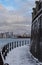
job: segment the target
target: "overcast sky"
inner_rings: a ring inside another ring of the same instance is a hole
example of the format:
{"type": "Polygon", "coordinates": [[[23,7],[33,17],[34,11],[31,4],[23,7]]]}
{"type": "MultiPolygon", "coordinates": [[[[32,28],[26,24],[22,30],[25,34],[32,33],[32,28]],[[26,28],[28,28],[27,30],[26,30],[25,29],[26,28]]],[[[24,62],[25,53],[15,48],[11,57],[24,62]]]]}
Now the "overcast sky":
{"type": "Polygon", "coordinates": [[[0,0],[0,32],[3,32],[7,31],[5,32],[9,31],[13,31],[14,33],[21,34],[26,33],[30,33],[31,27],[31,23],[32,19],[31,15],[32,17],[31,12],[32,14],[32,8],[35,7],[35,1],[37,0],[0,0]]]}

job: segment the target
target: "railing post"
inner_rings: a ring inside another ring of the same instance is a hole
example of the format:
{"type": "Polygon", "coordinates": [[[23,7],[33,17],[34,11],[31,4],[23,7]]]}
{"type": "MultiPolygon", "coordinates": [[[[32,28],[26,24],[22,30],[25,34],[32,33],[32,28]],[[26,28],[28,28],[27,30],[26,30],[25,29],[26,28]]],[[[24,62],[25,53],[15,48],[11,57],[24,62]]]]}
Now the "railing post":
{"type": "Polygon", "coordinates": [[[25,44],[25,39],[24,41],[24,46],[25,44]]]}
{"type": "Polygon", "coordinates": [[[21,47],[22,45],[22,40],[21,42],[21,47]]]}
{"type": "Polygon", "coordinates": [[[19,48],[19,44],[20,44],[18,40],[18,46],[19,48]]]}
{"type": "Polygon", "coordinates": [[[16,48],[17,46],[17,41],[16,43],[16,48]]]}
{"type": "Polygon", "coordinates": [[[5,51],[3,54],[4,59],[6,59],[5,56],[5,51]]]}
{"type": "Polygon", "coordinates": [[[26,39],[25,41],[25,46],[26,44],[26,39]]]}
{"type": "Polygon", "coordinates": [[[19,41],[19,46],[21,46],[21,41],[19,41]]]}
{"type": "Polygon", "coordinates": [[[13,41],[12,43],[12,50],[13,48],[13,41]]]}
{"type": "Polygon", "coordinates": [[[14,41],[13,43],[13,50],[14,48],[14,41]]]}
{"type": "Polygon", "coordinates": [[[19,47],[18,42],[17,40],[17,47],[19,47]]]}
{"type": "Polygon", "coordinates": [[[10,52],[11,50],[11,42],[10,44],[10,52]]]}
{"type": "Polygon", "coordinates": [[[9,44],[9,52],[10,50],[10,42],[9,44]]]}
{"type": "Polygon", "coordinates": [[[5,60],[5,45],[2,50],[2,54],[5,60]]]}
{"type": "Polygon", "coordinates": [[[4,58],[6,58],[8,51],[9,53],[8,45],[9,44],[5,45],[5,47],[4,58]]]}
{"type": "Polygon", "coordinates": [[[22,47],[24,43],[24,42],[23,40],[22,43],[22,47]]]}
{"type": "Polygon", "coordinates": [[[9,42],[7,45],[7,54],[9,51],[9,42]]]}
{"type": "Polygon", "coordinates": [[[14,43],[14,48],[16,48],[16,40],[14,43]]]}
{"type": "Polygon", "coordinates": [[[11,51],[12,49],[12,41],[11,43],[11,51]]]}
{"type": "Polygon", "coordinates": [[[29,39],[27,43],[28,45],[29,43],[29,39]]]}
{"type": "Polygon", "coordinates": [[[1,51],[0,53],[0,65],[3,65],[4,63],[2,58],[1,51]]]}

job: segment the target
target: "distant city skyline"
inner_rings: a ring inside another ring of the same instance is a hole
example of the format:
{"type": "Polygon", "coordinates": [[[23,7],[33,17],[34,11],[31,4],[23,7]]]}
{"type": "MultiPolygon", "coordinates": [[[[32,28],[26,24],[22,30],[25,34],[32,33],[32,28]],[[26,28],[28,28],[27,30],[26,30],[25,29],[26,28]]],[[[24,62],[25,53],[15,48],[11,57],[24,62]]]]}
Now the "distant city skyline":
{"type": "Polygon", "coordinates": [[[31,29],[31,23],[32,19],[31,15],[32,11],[32,8],[35,7],[35,4],[34,4],[36,0],[0,0],[0,32],[5,32],[10,31],[11,33],[11,31],[18,34],[23,34],[25,32],[26,33],[30,33],[31,29]]]}

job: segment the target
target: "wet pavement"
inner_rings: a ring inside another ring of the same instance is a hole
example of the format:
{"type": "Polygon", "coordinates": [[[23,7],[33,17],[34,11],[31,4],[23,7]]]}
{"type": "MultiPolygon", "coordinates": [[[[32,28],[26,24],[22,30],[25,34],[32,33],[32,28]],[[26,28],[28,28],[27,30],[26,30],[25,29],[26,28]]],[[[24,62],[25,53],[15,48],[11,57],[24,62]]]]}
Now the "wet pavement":
{"type": "Polygon", "coordinates": [[[29,51],[29,46],[24,46],[16,48],[9,52],[6,58],[5,63],[8,63],[10,65],[37,65],[35,61],[31,56],[31,55],[29,51]]]}

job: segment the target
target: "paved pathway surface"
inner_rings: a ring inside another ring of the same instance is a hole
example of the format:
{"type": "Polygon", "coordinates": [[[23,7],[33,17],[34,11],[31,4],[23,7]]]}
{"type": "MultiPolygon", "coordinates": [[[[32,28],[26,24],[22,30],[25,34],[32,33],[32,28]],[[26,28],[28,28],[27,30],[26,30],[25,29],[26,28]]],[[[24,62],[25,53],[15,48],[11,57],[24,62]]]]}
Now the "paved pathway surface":
{"type": "Polygon", "coordinates": [[[24,46],[16,48],[9,52],[9,53],[6,58],[5,62],[9,64],[10,65],[38,65],[36,63],[31,57],[29,50],[29,46],[24,46]]]}

